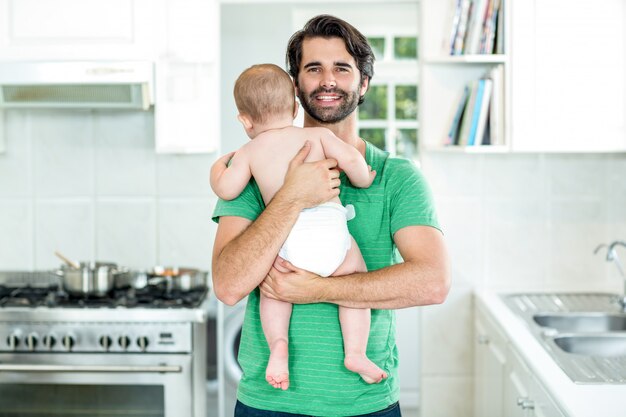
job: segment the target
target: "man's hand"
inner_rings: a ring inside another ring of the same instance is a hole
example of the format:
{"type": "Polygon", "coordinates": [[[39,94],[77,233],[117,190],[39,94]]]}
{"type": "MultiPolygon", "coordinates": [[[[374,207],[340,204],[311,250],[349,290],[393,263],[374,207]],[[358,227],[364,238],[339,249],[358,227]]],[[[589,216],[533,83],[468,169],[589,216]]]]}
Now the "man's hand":
{"type": "Polygon", "coordinates": [[[320,280],[324,279],[313,273],[296,267],[289,262],[278,257],[274,265],[271,269],[266,277],[259,287],[262,295],[271,298],[295,304],[301,304],[314,303],[319,301],[316,296],[316,289],[319,289],[320,280]]]}
{"type": "Polygon", "coordinates": [[[340,184],[339,173],[337,166],[337,161],[333,159],[328,159],[307,163],[304,162],[310,151],[311,146],[308,140],[290,163],[285,178],[284,184],[277,194],[281,198],[292,203],[302,209],[316,206],[330,200],[339,195],[339,188],[340,184]]]}

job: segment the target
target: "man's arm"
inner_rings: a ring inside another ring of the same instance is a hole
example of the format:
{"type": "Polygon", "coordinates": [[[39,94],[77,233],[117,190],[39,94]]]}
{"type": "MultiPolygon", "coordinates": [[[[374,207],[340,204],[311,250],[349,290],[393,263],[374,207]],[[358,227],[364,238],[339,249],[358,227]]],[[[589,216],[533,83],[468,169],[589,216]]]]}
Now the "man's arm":
{"type": "Polygon", "coordinates": [[[327,302],[354,308],[395,309],[423,305],[438,304],[444,301],[448,293],[450,285],[450,273],[447,253],[441,231],[429,226],[408,226],[397,231],[394,236],[394,240],[405,262],[374,271],[365,273],[358,273],[344,276],[323,278],[311,273],[297,268],[285,261],[283,265],[295,272],[284,274],[273,268],[260,286],[262,293],[272,298],[298,304],[322,302],[327,302]]]}
{"type": "Polygon", "coordinates": [[[300,212],[304,208],[315,206],[338,195],[340,182],[335,160],[330,159],[309,163],[303,163],[310,150],[310,144],[306,144],[290,164],[283,186],[264,210],[254,222],[238,217],[220,217],[214,244],[212,269],[213,287],[217,298],[226,304],[233,305],[246,296],[261,283],[272,266],[277,254],[288,235],[300,212]]]}

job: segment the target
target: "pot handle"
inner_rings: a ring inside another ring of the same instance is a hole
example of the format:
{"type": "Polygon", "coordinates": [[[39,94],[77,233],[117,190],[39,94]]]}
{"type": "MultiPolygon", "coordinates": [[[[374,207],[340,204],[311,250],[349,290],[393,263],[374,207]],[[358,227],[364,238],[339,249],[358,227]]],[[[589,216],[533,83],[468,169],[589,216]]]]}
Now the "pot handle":
{"type": "Polygon", "coordinates": [[[58,269],[53,271],[52,270],[52,274],[53,274],[59,277],[63,277],[64,276],[64,272],[62,270],[58,269]]]}

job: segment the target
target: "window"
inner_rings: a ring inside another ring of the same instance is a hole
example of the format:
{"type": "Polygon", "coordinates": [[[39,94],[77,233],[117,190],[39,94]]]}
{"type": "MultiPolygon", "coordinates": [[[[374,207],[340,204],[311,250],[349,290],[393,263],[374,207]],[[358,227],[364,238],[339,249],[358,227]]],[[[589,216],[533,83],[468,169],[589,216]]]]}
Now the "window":
{"type": "Polygon", "coordinates": [[[418,68],[417,61],[418,55],[417,44],[418,38],[413,34],[398,34],[392,32],[384,35],[367,37],[376,57],[375,74],[365,98],[365,102],[359,107],[359,135],[376,146],[395,155],[414,159],[417,155],[418,133],[418,68]]]}

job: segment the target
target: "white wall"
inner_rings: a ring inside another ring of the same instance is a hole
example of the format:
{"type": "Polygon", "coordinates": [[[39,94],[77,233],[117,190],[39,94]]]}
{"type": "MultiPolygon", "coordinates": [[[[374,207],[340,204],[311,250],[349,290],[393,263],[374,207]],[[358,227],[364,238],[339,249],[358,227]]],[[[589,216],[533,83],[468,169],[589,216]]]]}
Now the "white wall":
{"type": "Polygon", "coordinates": [[[504,290],[553,289],[608,290],[618,293],[623,290],[623,284],[613,265],[607,263],[602,255],[592,254],[598,244],[626,238],[626,155],[622,154],[483,154],[430,153],[422,156],[423,168],[435,195],[438,211],[452,260],[452,288],[447,301],[443,305],[424,308],[422,314],[422,392],[422,417],[456,417],[473,415],[473,308],[472,291],[476,288],[492,288],[504,290]]]}
{"type": "Polygon", "coordinates": [[[152,113],[101,111],[40,111],[12,110],[6,112],[7,151],[0,157],[0,270],[39,270],[57,267],[61,262],[52,254],[56,249],[76,260],[110,261],[134,268],[148,268],[158,264],[186,266],[209,269],[215,227],[210,219],[215,200],[208,184],[209,168],[216,155],[156,155],[155,150],[152,113]]]}

